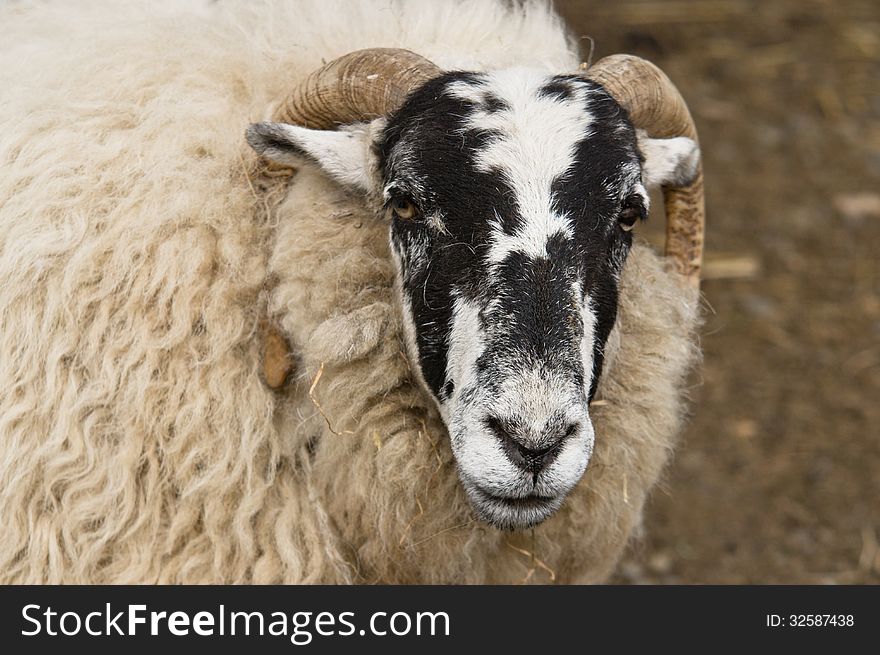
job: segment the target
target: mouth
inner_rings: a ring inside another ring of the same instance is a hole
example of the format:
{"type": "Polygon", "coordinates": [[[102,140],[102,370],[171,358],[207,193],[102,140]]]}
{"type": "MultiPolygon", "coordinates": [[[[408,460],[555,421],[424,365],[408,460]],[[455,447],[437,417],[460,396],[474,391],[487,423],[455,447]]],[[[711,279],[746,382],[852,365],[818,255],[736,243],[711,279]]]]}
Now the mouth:
{"type": "Polygon", "coordinates": [[[546,496],[535,494],[514,497],[497,495],[474,485],[469,491],[470,502],[481,519],[501,529],[514,530],[527,529],[533,527],[547,519],[561,506],[564,496],[546,496]]]}

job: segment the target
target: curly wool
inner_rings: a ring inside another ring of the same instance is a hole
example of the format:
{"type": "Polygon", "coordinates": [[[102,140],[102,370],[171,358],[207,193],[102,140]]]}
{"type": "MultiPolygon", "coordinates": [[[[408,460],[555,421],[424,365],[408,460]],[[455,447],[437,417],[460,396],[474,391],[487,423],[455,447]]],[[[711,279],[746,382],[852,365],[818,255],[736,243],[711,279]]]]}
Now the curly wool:
{"type": "Polygon", "coordinates": [[[449,68],[485,68],[525,64],[572,71],[578,59],[557,18],[541,3],[377,1],[359,3],[320,2],[129,3],[17,3],[0,9],[0,268],[0,582],[37,583],[445,582],[600,581],[608,576],[640,518],[646,494],[659,477],[681,423],[683,378],[695,357],[696,298],[648,247],[634,247],[622,279],[620,313],[593,416],[598,440],[590,468],[559,514],[527,534],[501,532],[475,522],[458,483],[445,431],[430,402],[413,381],[402,347],[385,224],[362,205],[313,171],[298,171],[284,202],[264,221],[246,174],[242,134],[247,123],[266,117],[285,90],[324,60],[369,45],[409,47],[449,68]],[[259,380],[259,322],[268,313],[283,328],[298,356],[297,378],[279,394],[259,380]]]}

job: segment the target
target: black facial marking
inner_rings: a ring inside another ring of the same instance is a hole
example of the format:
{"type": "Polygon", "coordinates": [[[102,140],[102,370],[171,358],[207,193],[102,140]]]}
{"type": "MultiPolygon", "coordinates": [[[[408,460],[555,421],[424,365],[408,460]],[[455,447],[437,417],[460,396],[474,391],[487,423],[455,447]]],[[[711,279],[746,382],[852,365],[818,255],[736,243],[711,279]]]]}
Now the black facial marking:
{"type": "Polygon", "coordinates": [[[579,340],[582,329],[579,317],[573,312],[571,289],[582,267],[570,268],[569,263],[579,259],[576,243],[558,234],[549,240],[547,246],[548,257],[534,257],[515,251],[495,270],[494,286],[489,292],[496,301],[486,318],[486,329],[492,337],[486,350],[478,361],[478,367],[489,370],[494,362],[506,360],[511,364],[533,368],[552,364],[555,369],[562,369],[582,380],[579,340]]]}
{"type": "Polygon", "coordinates": [[[510,108],[508,103],[494,95],[488,93],[484,96],[482,109],[487,112],[490,113],[509,110],[510,108]]]}
{"type": "Polygon", "coordinates": [[[584,114],[591,116],[590,128],[575,146],[572,165],[552,183],[552,213],[568,223],[571,236],[560,233],[547,241],[545,258],[512,250],[502,262],[490,267],[488,257],[495,229],[514,236],[523,228],[525,219],[517,202],[517,193],[500,170],[485,171],[476,166],[479,153],[499,139],[510,138],[500,130],[475,128],[468,122],[475,112],[511,112],[510,102],[493,92],[489,77],[474,73],[450,72],[428,82],[412,94],[397,112],[390,116],[376,149],[383,186],[412,199],[435,222],[391,220],[392,244],[400,259],[402,291],[412,313],[420,369],[429,388],[443,403],[457,391],[462,397],[474,392],[447,379],[447,359],[455,298],[464,298],[482,307],[480,318],[487,344],[478,362],[479,383],[490,388],[499,383],[500,365],[536,367],[564,375],[580,388],[592,378],[588,395],[592,399],[602,369],[604,346],[616,319],[619,275],[633,236],[619,228],[618,220],[623,198],[631,198],[631,186],[639,181],[640,161],[633,129],[624,110],[598,84],[577,76],[555,76],[537,89],[536,97],[581,104],[584,114]],[[580,347],[585,328],[575,290],[589,297],[595,317],[592,371],[584,371],[580,347]],[[463,98],[449,92],[451,84],[474,86],[472,97],[463,98]]]}
{"type": "Polygon", "coordinates": [[[573,94],[573,88],[570,81],[570,77],[566,76],[557,76],[540,88],[538,92],[539,96],[551,98],[561,101],[569,100],[573,94]]]}

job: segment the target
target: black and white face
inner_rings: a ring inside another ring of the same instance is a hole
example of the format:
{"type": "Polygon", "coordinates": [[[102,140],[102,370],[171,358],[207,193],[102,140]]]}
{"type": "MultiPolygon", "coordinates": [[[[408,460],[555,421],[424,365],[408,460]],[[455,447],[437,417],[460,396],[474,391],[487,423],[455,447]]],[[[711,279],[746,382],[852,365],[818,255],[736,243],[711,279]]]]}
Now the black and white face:
{"type": "Polygon", "coordinates": [[[698,157],[696,144],[685,138],[658,140],[638,135],[620,106],[598,84],[577,76],[551,76],[526,68],[486,73],[447,73],[418,88],[394,115],[370,124],[328,133],[279,124],[258,124],[249,130],[249,141],[259,153],[279,161],[311,159],[343,183],[363,189],[388,216],[391,250],[398,270],[397,284],[409,356],[419,379],[435,401],[447,426],[461,481],[478,516],[500,528],[521,529],[536,525],[556,511],[587,468],[595,437],[588,409],[602,370],[604,347],[616,319],[619,277],[632,241],[631,228],[648,213],[647,183],[679,183],[694,173],[698,157]]]}

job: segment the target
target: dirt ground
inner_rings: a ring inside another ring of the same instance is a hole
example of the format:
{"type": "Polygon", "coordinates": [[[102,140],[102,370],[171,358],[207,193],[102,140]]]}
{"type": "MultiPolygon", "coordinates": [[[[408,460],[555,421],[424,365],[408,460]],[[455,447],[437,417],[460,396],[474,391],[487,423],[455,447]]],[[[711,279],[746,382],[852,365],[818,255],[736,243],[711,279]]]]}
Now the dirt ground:
{"type": "Polygon", "coordinates": [[[704,155],[707,195],[707,278],[703,286],[707,316],[702,338],[705,362],[693,385],[693,415],[673,463],[646,510],[645,536],[633,546],[616,576],[619,582],[706,583],[880,583],[880,212],[880,4],[874,0],[755,0],[586,2],[558,0],[557,6],[576,34],[593,37],[594,60],[617,51],[637,54],[658,63],[680,87],[697,121],[704,155]]]}

